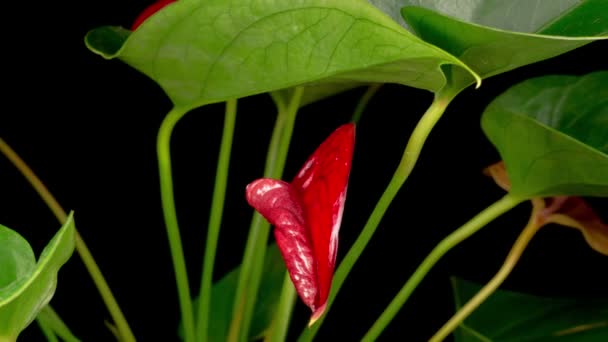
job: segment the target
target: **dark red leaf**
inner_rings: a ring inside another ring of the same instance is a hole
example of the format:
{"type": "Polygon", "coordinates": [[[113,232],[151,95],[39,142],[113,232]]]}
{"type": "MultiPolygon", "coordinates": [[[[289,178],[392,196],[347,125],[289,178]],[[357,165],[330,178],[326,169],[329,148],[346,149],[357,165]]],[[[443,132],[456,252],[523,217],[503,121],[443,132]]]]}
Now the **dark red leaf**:
{"type": "Polygon", "coordinates": [[[147,7],[136,19],[133,24],[131,28],[132,31],[135,31],[146,19],[166,6],[176,1],[177,0],[158,0],[158,1],[147,7]]]}
{"type": "Polygon", "coordinates": [[[257,210],[275,227],[275,238],[285,260],[291,278],[301,298],[313,311],[310,324],[314,323],[324,312],[334,273],[338,242],[338,235],[340,227],[353,155],[355,132],[355,124],[347,124],[340,127],[325,140],[309,158],[291,184],[282,181],[267,179],[256,180],[247,187],[247,201],[257,210]]]}
{"type": "MultiPolygon", "coordinates": [[[[608,255],[608,224],[604,223],[600,218],[586,202],[582,198],[574,196],[556,196],[542,199],[544,208],[539,214],[538,220],[539,224],[544,225],[550,223],[554,223],[580,230],[589,246],[601,254],[608,255]]],[[[486,168],[483,172],[492,177],[496,184],[505,190],[509,192],[510,184],[504,161],[500,161],[486,168]]]]}
{"type": "Polygon", "coordinates": [[[587,203],[582,198],[573,196],[561,196],[548,199],[548,206],[543,210],[542,214],[548,222],[556,223],[580,230],[590,247],[600,253],[608,256],[608,224],[604,223],[601,219],[587,203]]]}

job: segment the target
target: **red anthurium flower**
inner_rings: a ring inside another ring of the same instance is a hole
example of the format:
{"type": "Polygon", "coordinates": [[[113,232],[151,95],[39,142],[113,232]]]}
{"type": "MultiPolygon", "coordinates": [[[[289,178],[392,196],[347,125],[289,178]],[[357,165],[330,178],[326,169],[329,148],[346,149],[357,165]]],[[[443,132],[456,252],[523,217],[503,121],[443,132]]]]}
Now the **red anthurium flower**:
{"type": "MultiPolygon", "coordinates": [[[[549,223],[555,223],[580,230],[590,247],[602,254],[608,255],[608,225],[602,222],[601,220],[593,210],[582,198],[573,196],[557,196],[544,199],[543,208],[538,215],[537,220],[539,226],[545,225],[549,223]]],[[[491,176],[500,187],[508,191],[510,188],[510,184],[504,163],[502,161],[492,165],[485,169],[485,173],[491,176]]]]}
{"type": "Polygon", "coordinates": [[[145,9],[136,19],[133,24],[131,28],[132,31],[134,31],[149,17],[171,3],[175,2],[177,0],[158,0],[158,1],[154,3],[145,9]]]}
{"type": "Polygon", "coordinates": [[[348,179],[351,167],[355,135],[355,124],[345,124],[332,133],[309,158],[291,183],[267,178],[258,179],[247,186],[246,193],[247,201],[275,227],[274,234],[291,278],[300,297],[313,312],[309,325],[311,325],[324,313],[334,272],[338,243],[338,235],[346,196],[348,179]]]}

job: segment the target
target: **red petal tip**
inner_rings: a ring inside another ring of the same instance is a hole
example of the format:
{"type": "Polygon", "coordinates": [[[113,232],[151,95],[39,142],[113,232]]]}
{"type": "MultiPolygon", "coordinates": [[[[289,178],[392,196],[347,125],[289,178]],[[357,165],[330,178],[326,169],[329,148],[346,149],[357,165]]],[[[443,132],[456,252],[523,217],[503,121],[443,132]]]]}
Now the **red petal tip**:
{"type": "Polygon", "coordinates": [[[327,303],[325,303],[320,307],[313,313],[309,322],[308,325],[309,328],[317,322],[325,312],[327,303]]]}

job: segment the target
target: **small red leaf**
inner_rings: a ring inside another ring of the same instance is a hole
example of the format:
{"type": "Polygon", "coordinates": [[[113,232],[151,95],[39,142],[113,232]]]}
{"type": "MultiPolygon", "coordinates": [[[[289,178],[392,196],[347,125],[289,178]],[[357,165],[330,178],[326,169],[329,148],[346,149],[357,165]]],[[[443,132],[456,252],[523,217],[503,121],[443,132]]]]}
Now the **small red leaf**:
{"type": "MultiPolygon", "coordinates": [[[[556,196],[542,199],[545,208],[539,213],[538,222],[542,225],[550,223],[554,223],[580,230],[590,247],[600,253],[608,256],[608,227],[593,210],[582,198],[574,196],[556,196]]],[[[509,192],[510,184],[504,161],[500,161],[486,168],[483,172],[492,177],[496,184],[505,190],[509,192]]]]}
{"type": "Polygon", "coordinates": [[[142,12],[140,14],[136,19],[133,24],[131,28],[132,31],[135,31],[146,19],[166,6],[176,1],[177,0],[158,0],[158,1],[149,6],[142,12]]]}
{"type": "Polygon", "coordinates": [[[549,221],[580,230],[590,247],[600,253],[608,256],[608,227],[587,203],[581,197],[567,196],[555,197],[548,200],[549,204],[542,213],[549,221]]]}
{"type": "Polygon", "coordinates": [[[338,237],[346,195],[354,148],[355,128],[354,124],[347,124],[340,127],[329,136],[308,159],[291,184],[271,179],[259,179],[248,185],[246,195],[248,202],[275,227],[275,238],[285,260],[291,278],[299,295],[313,312],[310,324],[314,323],[324,312],[332,281],[337,253],[338,237]]]}

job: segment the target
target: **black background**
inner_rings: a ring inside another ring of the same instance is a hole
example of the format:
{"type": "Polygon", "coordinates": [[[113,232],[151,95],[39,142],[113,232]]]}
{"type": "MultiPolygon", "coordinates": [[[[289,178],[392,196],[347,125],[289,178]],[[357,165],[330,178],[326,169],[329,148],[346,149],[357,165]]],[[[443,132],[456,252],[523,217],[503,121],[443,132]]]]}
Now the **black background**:
{"type": "MultiPolygon", "coordinates": [[[[160,205],[155,140],[160,122],[172,105],[155,83],[119,61],[107,61],[87,51],[82,40],[87,31],[103,24],[128,26],[148,1],[104,1],[20,3],[5,4],[4,15],[17,21],[3,20],[3,84],[0,134],[32,167],[66,209],[75,209],[77,226],[102,269],[137,337],[143,341],[174,340],[179,310],[160,205]]],[[[479,128],[479,117],[489,101],[510,86],[529,77],[551,74],[582,74],[606,68],[606,41],[594,43],[575,51],[486,80],[479,90],[468,89],[455,99],[431,135],[417,167],[387,213],[371,243],[351,273],[317,338],[357,341],[386,306],[424,256],[444,236],[503,195],[501,190],[480,173],[482,168],[498,160],[498,156],[479,128]]],[[[357,143],[341,235],[339,259],[343,256],[358,234],[395,169],[412,128],[433,98],[429,92],[388,84],[372,100],[357,129],[357,143]]],[[[529,204],[523,204],[454,250],[434,269],[383,335],[384,340],[424,341],[451,316],[453,305],[448,277],[454,274],[480,283],[488,280],[497,270],[527,218],[529,204]]],[[[222,124],[223,104],[197,109],[177,125],[173,141],[174,173],[178,212],[193,291],[198,286],[215,165],[222,124]]],[[[589,249],[577,231],[553,226],[541,232],[524,255],[523,261],[505,283],[506,288],[546,295],[605,294],[607,258],[589,249]]],[[[252,210],[244,203],[244,185],[260,176],[276,110],[266,94],[240,100],[227,200],[215,275],[217,279],[240,263],[252,210]]],[[[76,335],[87,341],[113,340],[103,321],[110,319],[77,254],[60,272],[59,286],[52,303],[76,335]]],[[[22,177],[4,158],[0,158],[0,222],[20,232],[33,246],[37,255],[59,226],[56,221],[22,177]]],[[[337,126],[348,121],[356,102],[365,89],[356,89],[303,108],[297,120],[285,174],[290,180],[309,154],[337,126]]],[[[298,302],[290,334],[293,340],[307,321],[308,309],[298,302]]],[[[608,203],[602,199],[590,199],[601,216],[608,220],[608,203]]],[[[24,342],[42,339],[34,324],[21,335],[24,342]]]]}

